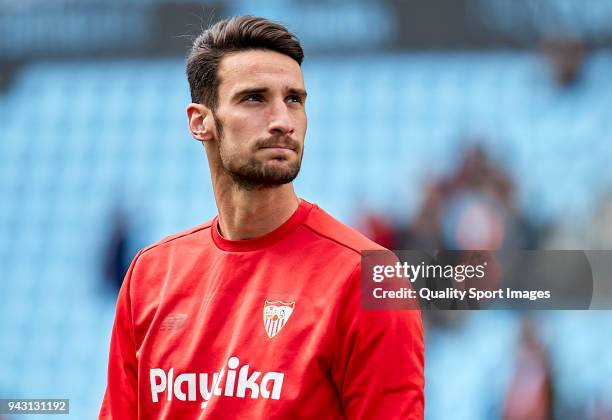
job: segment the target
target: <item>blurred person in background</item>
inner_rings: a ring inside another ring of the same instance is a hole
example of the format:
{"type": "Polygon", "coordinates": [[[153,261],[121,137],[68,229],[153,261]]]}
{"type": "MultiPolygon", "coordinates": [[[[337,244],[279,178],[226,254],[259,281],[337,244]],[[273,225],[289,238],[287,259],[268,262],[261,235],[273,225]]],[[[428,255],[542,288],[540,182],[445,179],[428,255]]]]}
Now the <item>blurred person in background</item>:
{"type": "Polygon", "coordinates": [[[371,211],[361,215],[357,225],[360,232],[373,241],[385,248],[390,249],[396,249],[396,236],[395,227],[391,219],[385,215],[377,212],[371,211]]]}
{"type": "Polygon", "coordinates": [[[130,234],[128,218],[121,212],[117,210],[112,219],[112,224],[108,241],[106,248],[106,253],[103,266],[104,277],[112,287],[118,291],[122,283],[122,280],[129,268],[131,256],[130,249],[130,234]]]}
{"type": "Polygon", "coordinates": [[[560,38],[558,39],[549,39],[544,41],[542,48],[544,56],[549,64],[553,78],[559,87],[564,88],[568,88],[579,82],[587,52],[585,43],[576,39],[566,39],[560,38]]]}
{"type": "MultiPolygon", "coordinates": [[[[477,143],[465,149],[453,172],[425,185],[423,202],[411,226],[397,228],[395,240],[398,249],[415,250],[491,250],[533,248],[537,246],[538,233],[526,221],[517,208],[514,197],[514,186],[511,179],[500,167],[491,160],[482,146],[477,143]]],[[[447,327],[458,323],[467,314],[463,312],[443,311],[438,310],[424,312],[428,320],[434,325],[447,327]]],[[[501,282],[509,280],[493,274],[490,268],[488,280],[497,279],[498,283],[486,285],[492,290],[508,285],[501,282]]],[[[457,254],[447,253],[444,258],[454,258],[457,254]]],[[[459,264],[465,262],[459,261],[445,261],[451,264],[459,264]]],[[[497,266],[496,261],[490,260],[491,267],[497,266]]]]}
{"type": "Polygon", "coordinates": [[[502,419],[507,420],[549,420],[553,418],[554,396],[552,373],[547,350],[541,342],[530,319],[524,318],[522,322],[521,335],[519,343],[513,376],[504,402],[502,419]]]}
{"type": "Polygon", "coordinates": [[[483,148],[478,144],[466,149],[454,172],[425,186],[424,200],[415,220],[409,227],[399,230],[397,242],[401,249],[415,249],[496,250],[503,247],[512,248],[522,248],[535,246],[536,234],[525,222],[514,203],[514,188],[511,180],[498,166],[491,162],[483,148]]]}
{"type": "Polygon", "coordinates": [[[218,22],[196,38],[186,66],[193,102],[187,108],[190,133],[206,150],[219,215],[207,223],[165,239],[139,252],[131,265],[118,298],[109,356],[108,383],[99,418],[278,418],[423,419],[423,337],[419,311],[366,311],[361,308],[361,250],[382,248],[336,220],[315,205],[296,197],[292,183],[300,168],[306,130],[305,90],[301,68],[303,52],[297,38],[281,25],[262,18],[244,16],[218,22]]]}

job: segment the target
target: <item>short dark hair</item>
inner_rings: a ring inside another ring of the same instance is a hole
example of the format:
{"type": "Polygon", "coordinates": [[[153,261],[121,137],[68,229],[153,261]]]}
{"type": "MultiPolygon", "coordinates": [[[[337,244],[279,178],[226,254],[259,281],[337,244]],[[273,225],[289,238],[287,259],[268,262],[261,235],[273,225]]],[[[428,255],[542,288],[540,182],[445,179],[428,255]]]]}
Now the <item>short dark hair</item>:
{"type": "Polygon", "coordinates": [[[301,66],[304,54],[299,41],[295,35],[291,33],[282,25],[264,18],[251,16],[241,16],[222,20],[211,26],[196,38],[187,59],[186,71],[189,84],[192,102],[203,104],[214,110],[218,103],[218,87],[220,83],[218,72],[219,63],[226,53],[259,49],[276,51],[292,58],[301,66]]]}

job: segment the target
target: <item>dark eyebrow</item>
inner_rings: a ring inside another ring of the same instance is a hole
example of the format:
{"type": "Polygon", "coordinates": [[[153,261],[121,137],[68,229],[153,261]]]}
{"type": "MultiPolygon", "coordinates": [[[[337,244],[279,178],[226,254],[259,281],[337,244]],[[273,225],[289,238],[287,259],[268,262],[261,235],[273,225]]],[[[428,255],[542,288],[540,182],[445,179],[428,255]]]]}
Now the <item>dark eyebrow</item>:
{"type": "MultiPolygon", "coordinates": [[[[232,96],[232,100],[236,100],[245,96],[250,95],[259,94],[263,94],[269,91],[269,89],[265,87],[256,87],[250,88],[243,89],[237,92],[232,96]]],[[[296,95],[301,97],[305,99],[307,97],[307,93],[304,89],[290,88],[289,87],[288,92],[291,95],[296,95]]]]}
{"type": "Polygon", "coordinates": [[[270,89],[263,87],[256,87],[254,88],[249,88],[243,89],[234,94],[232,98],[234,100],[248,95],[261,94],[265,93],[270,89]]]}
{"type": "Polygon", "coordinates": [[[305,98],[307,97],[307,93],[305,90],[301,89],[290,88],[289,90],[288,88],[288,93],[292,95],[297,95],[303,97],[301,98],[305,98]]]}

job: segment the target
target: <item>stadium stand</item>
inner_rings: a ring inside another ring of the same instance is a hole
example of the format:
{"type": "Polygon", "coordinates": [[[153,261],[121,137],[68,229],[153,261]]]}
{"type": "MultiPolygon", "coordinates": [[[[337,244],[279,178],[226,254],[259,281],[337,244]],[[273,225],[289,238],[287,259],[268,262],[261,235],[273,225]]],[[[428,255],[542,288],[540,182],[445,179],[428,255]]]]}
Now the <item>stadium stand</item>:
{"type": "MultiPolygon", "coordinates": [[[[74,418],[90,418],[97,412],[104,388],[108,341],[114,310],[114,290],[103,287],[100,262],[112,217],[119,211],[130,221],[131,246],[135,249],[214,216],[215,207],[203,150],[188,135],[184,110],[189,100],[182,61],[178,59],[36,62],[23,68],[0,100],[0,232],[0,292],[4,299],[0,309],[0,379],[0,396],[69,397],[74,418]]],[[[588,58],[582,79],[572,88],[560,90],[553,84],[539,55],[522,52],[433,54],[429,53],[397,54],[311,59],[304,67],[309,95],[309,124],[304,164],[296,186],[302,196],[320,204],[343,221],[352,222],[360,208],[380,209],[400,219],[412,216],[417,208],[425,177],[451,168],[460,149],[476,138],[492,156],[501,158],[518,186],[518,205],[534,221],[571,224],[589,216],[598,198],[612,186],[612,172],[608,170],[612,147],[612,99],[612,54],[603,51],[588,58]]],[[[501,328],[478,324],[489,321],[475,317],[455,334],[428,336],[428,403],[432,414],[453,412],[455,419],[489,418],[490,411],[475,412],[471,402],[486,388],[491,401],[499,399],[509,374],[503,374],[503,352],[510,353],[513,334],[500,335],[501,328]],[[451,383],[440,384],[438,371],[452,365],[457,349],[469,349],[451,383]],[[483,364],[502,371],[494,381],[485,383],[470,373],[483,364]],[[477,328],[483,347],[470,347],[477,328]],[[466,390],[459,396],[452,390],[466,390]]],[[[593,341],[584,349],[576,338],[569,348],[562,344],[553,361],[567,376],[568,360],[577,352],[592,358],[593,341]]],[[[587,370],[573,378],[583,393],[605,384],[587,370]]],[[[512,331],[515,319],[500,312],[498,319],[512,331]]],[[[610,358],[602,358],[597,370],[612,373],[610,358]]],[[[549,340],[563,340],[558,327],[550,327],[549,340]]],[[[574,329],[575,333],[605,338],[593,331],[574,329]]]]}

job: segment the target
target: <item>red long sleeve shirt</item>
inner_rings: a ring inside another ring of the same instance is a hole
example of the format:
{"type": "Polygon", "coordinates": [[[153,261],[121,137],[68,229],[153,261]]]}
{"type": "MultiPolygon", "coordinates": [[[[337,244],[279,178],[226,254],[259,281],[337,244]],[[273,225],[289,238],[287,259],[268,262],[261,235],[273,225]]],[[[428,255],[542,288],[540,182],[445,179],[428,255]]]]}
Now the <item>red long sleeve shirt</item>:
{"type": "Polygon", "coordinates": [[[273,419],[423,419],[423,338],[419,311],[368,311],[361,308],[360,250],[381,248],[317,207],[304,200],[288,221],[267,235],[251,240],[228,240],[219,235],[216,219],[182,233],[167,238],[139,252],[132,263],[119,294],[110,347],[108,382],[99,417],[103,419],[220,419],[224,418],[273,419]]]}

